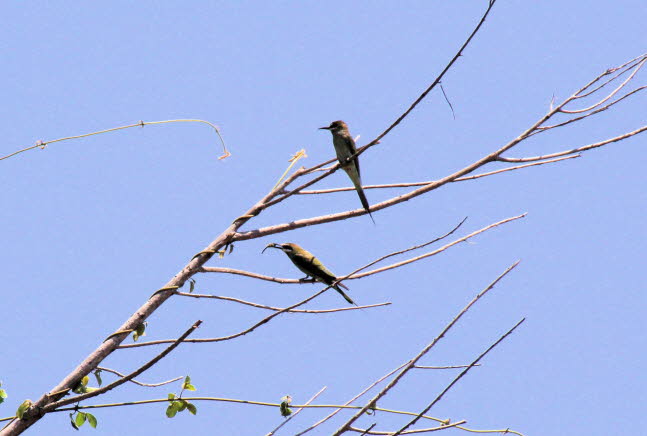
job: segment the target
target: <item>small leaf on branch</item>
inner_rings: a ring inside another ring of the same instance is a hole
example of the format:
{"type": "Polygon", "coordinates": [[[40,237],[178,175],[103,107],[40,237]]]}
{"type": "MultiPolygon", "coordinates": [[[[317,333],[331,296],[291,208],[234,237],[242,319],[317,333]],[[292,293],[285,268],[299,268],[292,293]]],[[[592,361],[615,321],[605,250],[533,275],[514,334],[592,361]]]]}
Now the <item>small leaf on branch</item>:
{"type": "Polygon", "coordinates": [[[82,426],[85,423],[86,419],[86,414],[82,412],[78,412],[74,421],[76,425],[77,429],[82,426]]]}
{"type": "Polygon", "coordinates": [[[166,415],[168,418],[172,418],[176,415],[178,410],[177,409],[174,405],[175,405],[175,402],[172,403],[167,407],[166,411],[166,415]]]}
{"type": "Polygon", "coordinates": [[[95,416],[90,413],[86,413],[87,420],[89,424],[92,428],[96,428],[97,426],[97,420],[95,416]]]}
{"type": "Polygon", "coordinates": [[[32,401],[28,399],[25,399],[21,404],[17,410],[16,415],[17,418],[18,416],[18,419],[22,419],[26,411],[31,407],[32,403],[32,401]]]}

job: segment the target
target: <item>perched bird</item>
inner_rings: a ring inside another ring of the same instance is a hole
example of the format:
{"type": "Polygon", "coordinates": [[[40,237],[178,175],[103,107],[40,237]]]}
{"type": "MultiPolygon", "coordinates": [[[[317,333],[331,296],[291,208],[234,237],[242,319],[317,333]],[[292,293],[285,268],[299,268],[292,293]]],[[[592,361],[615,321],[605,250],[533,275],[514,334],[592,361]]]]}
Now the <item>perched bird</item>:
{"type": "MultiPolygon", "coordinates": [[[[289,258],[299,270],[306,274],[306,278],[311,277],[317,281],[321,282],[327,285],[332,285],[338,278],[330,271],[312,254],[295,243],[284,243],[282,244],[270,243],[263,249],[263,253],[268,248],[274,248],[282,250],[289,258]]],[[[343,296],[345,300],[351,304],[355,304],[353,300],[348,295],[344,293],[341,288],[349,289],[340,283],[332,287],[343,296]]]]}
{"type": "Polygon", "coordinates": [[[351,180],[357,192],[363,207],[369,215],[374,224],[375,222],[369,209],[369,204],[362,187],[360,173],[359,162],[356,156],[349,162],[346,160],[351,156],[356,153],[356,147],[355,142],[350,133],[347,124],[343,121],[339,120],[333,122],[327,127],[322,127],[319,129],[328,130],[332,133],[333,143],[339,163],[351,180]]]}

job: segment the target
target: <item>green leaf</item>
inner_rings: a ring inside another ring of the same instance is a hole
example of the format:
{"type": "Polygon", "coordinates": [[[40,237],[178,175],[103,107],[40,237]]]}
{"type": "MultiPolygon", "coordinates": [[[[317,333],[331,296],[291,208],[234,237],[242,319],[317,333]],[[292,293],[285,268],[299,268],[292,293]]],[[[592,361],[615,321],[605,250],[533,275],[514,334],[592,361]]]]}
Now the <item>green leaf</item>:
{"type": "Polygon", "coordinates": [[[182,385],[182,389],[185,390],[194,391],[196,390],[195,386],[191,384],[191,380],[190,376],[186,376],[182,385]]]}
{"type": "Polygon", "coordinates": [[[194,279],[190,279],[190,286],[189,293],[192,293],[194,291],[196,282],[194,279]]]}
{"type": "Polygon", "coordinates": [[[83,386],[87,386],[87,385],[89,381],[89,377],[87,375],[85,376],[81,379],[80,385],[81,384],[83,386]]]}
{"type": "Polygon", "coordinates": [[[85,422],[86,420],[86,414],[82,412],[78,412],[75,419],[75,423],[77,427],[81,427],[85,422]]]}
{"type": "Polygon", "coordinates": [[[73,428],[78,431],[79,429],[75,422],[74,421],[74,413],[70,413],[70,422],[73,428]]]}
{"type": "Polygon", "coordinates": [[[174,393],[169,393],[168,395],[168,399],[171,400],[175,399],[176,397],[174,393]]]}
{"type": "Polygon", "coordinates": [[[102,371],[101,369],[98,369],[94,371],[94,375],[97,381],[99,387],[100,386],[102,385],[102,380],[101,375],[100,375],[102,371]]]}
{"type": "Polygon", "coordinates": [[[88,423],[92,428],[96,428],[97,426],[97,420],[95,416],[90,413],[86,413],[88,423]]]}
{"type": "Polygon", "coordinates": [[[197,414],[197,408],[194,404],[187,402],[186,406],[188,411],[192,414],[195,415],[197,414]]]}
{"type": "Polygon", "coordinates": [[[136,341],[140,338],[139,337],[145,336],[145,332],[147,324],[147,322],[142,322],[136,327],[134,332],[133,333],[133,340],[136,341]]]}
{"type": "Polygon", "coordinates": [[[187,403],[185,400],[181,400],[176,403],[179,404],[178,409],[179,412],[183,412],[186,408],[187,407],[187,403]]]}
{"type": "Polygon", "coordinates": [[[0,403],[1,405],[8,396],[5,390],[4,389],[0,389],[0,403]]]}
{"type": "Polygon", "coordinates": [[[166,411],[166,415],[168,418],[172,418],[176,415],[178,410],[174,407],[175,402],[171,403],[167,408],[166,411]]]}
{"type": "Polygon", "coordinates": [[[21,404],[17,410],[16,415],[17,418],[18,416],[18,419],[22,419],[26,411],[27,412],[32,405],[32,401],[28,399],[25,399],[21,404]]]}

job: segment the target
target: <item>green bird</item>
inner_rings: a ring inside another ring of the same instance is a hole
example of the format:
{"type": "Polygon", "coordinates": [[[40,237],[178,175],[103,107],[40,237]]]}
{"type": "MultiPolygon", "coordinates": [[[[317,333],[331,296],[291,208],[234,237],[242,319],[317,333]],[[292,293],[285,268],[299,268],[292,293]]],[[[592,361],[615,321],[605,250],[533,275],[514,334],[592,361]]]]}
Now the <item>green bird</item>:
{"type": "Polygon", "coordinates": [[[369,215],[374,224],[375,222],[369,209],[369,204],[363,190],[361,182],[359,162],[356,156],[349,162],[346,160],[351,156],[356,153],[356,147],[355,142],[350,133],[347,125],[343,120],[333,121],[328,127],[322,127],[318,129],[328,130],[331,132],[334,146],[338,160],[343,170],[347,173],[357,192],[364,209],[369,215]]]}
{"type": "MultiPolygon", "coordinates": [[[[297,244],[293,243],[284,243],[282,244],[270,243],[263,249],[262,253],[268,248],[274,248],[282,250],[299,270],[306,274],[306,278],[311,277],[316,280],[327,285],[332,285],[338,278],[330,271],[312,254],[297,244]]],[[[348,290],[349,289],[341,283],[331,287],[341,294],[348,303],[357,305],[347,294],[342,291],[341,287],[348,290]]]]}

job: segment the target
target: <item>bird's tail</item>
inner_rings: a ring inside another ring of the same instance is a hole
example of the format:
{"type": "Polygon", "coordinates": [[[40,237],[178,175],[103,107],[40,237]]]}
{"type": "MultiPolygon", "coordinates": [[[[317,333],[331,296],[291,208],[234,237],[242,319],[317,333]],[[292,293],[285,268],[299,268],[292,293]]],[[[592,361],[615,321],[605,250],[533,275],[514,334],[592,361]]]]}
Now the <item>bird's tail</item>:
{"type": "Polygon", "coordinates": [[[345,168],[357,192],[364,210],[368,213],[373,223],[376,224],[369,209],[370,207],[369,203],[364,193],[361,183],[361,179],[359,175],[354,167],[345,168]]]}
{"type": "Polygon", "coordinates": [[[349,303],[355,305],[357,305],[347,294],[343,292],[341,288],[338,286],[334,286],[334,288],[337,292],[341,294],[344,299],[349,303]]]}

